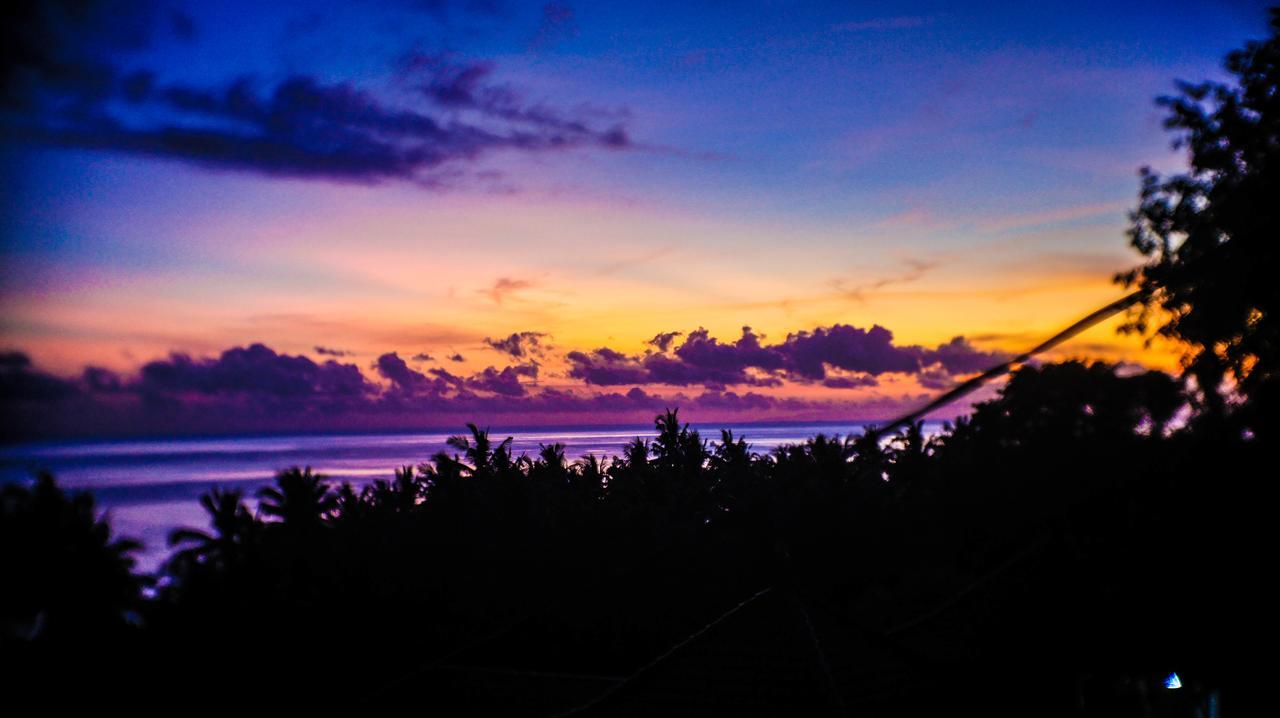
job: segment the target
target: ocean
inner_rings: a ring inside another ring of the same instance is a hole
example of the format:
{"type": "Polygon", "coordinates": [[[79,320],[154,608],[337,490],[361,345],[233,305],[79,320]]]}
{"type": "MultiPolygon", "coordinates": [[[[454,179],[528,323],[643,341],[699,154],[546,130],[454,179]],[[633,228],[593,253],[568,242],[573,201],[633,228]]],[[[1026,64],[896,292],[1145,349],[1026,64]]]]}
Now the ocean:
{"type": "MultiPolygon", "coordinates": [[[[197,499],[213,487],[236,487],[251,498],[256,490],[271,483],[276,473],[292,466],[308,466],[336,483],[347,481],[359,485],[392,477],[396,467],[420,464],[445,447],[446,438],[459,432],[338,435],[259,436],[32,443],[0,446],[0,482],[30,481],[37,471],[50,471],[65,489],[88,490],[109,518],[115,535],[141,540],[145,549],[138,555],[138,570],[154,572],[168,555],[167,535],[177,527],[207,528],[208,520],[197,499]]],[[[590,454],[603,457],[619,454],[624,444],[636,437],[653,438],[652,425],[610,428],[495,430],[490,433],[495,442],[511,435],[514,455],[536,454],[541,444],[563,443],[570,459],[590,454]]],[[[746,438],[756,452],[765,453],[780,445],[797,443],[815,435],[861,433],[867,423],[758,424],[697,427],[707,439],[718,440],[720,427],[746,438]]],[[[938,433],[942,424],[929,421],[925,433],[938,433]]]]}

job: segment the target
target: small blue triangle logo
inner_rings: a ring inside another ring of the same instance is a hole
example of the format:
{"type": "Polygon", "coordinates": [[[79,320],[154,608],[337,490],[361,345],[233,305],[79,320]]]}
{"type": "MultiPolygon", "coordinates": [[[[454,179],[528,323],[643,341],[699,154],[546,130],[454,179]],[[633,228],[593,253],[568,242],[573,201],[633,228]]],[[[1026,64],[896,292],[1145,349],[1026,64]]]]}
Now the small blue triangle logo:
{"type": "Polygon", "coordinates": [[[1183,686],[1177,673],[1173,671],[1165,680],[1165,687],[1168,689],[1179,689],[1183,686]]]}

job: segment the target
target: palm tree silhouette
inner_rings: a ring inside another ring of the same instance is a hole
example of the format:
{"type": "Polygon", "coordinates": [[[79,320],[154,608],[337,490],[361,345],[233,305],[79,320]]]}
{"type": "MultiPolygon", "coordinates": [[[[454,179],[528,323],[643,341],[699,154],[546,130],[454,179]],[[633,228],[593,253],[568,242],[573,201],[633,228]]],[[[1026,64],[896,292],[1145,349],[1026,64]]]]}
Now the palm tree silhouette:
{"type": "Polygon", "coordinates": [[[81,492],[66,494],[48,473],[41,473],[31,487],[11,483],[0,487],[0,570],[4,574],[5,588],[0,594],[0,647],[12,640],[24,641],[77,639],[91,641],[93,637],[122,628],[141,603],[140,591],[150,580],[132,573],[135,563],[132,554],[141,549],[140,542],[112,537],[108,520],[98,514],[92,494],[81,492]]]}
{"type": "Polygon", "coordinates": [[[232,562],[249,538],[255,524],[255,520],[243,502],[243,493],[237,489],[224,490],[218,487],[200,497],[199,502],[209,516],[213,533],[195,529],[181,528],[172,532],[169,537],[169,547],[187,546],[174,554],[173,559],[200,563],[211,561],[232,562]]]}
{"type": "Polygon", "coordinates": [[[266,487],[258,491],[261,513],[278,518],[287,526],[302,529],[310,529],[320,526],[328,519],[338,506],[338,498],[324,481],[324,476],[313,473],[310,467],[301,468],[295,467],[281,472],[276,478],[276,486],[266,487]]]}
{"type": "Polygon", "coordinates": [[[471,463],[471,471],[478,475],[486,475],[509,468],[511,464],[511,445],[514,438],[508,437],[494,448],[487,429],[483,430],[473,423],[468,423],[467,427],[471,434],[471,440],[464,436],[451,436],[445,441],[448,446],[462,452],[465,459],[471,463]]]}
{"type": "Polygon", "coordinates": [[[420,504],[425,498],[424,486],[417,477],[413,466],[403,466],[396,469],[393,480],[389,481],[381,479],[375,481],[366,488],[361,497],[363,503],[374,508],[396,512],[407,512],[420,504]]]}

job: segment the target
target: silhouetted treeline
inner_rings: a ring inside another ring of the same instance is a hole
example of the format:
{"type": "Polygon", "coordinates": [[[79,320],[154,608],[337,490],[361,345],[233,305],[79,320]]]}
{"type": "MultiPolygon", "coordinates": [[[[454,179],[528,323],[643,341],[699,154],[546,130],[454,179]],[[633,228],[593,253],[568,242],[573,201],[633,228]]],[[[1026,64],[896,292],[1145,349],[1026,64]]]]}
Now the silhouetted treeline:
{"type": "MultiPolygon", "coordinates": [[[[237,681],[272,686],[273,701],[329,705],[405,698],[451,713],[477,704],[440,688],[424,693],[435,666],[454,657],[542,674],[627,676],[761,588],[784,589],[850,639],[831,651],[888,653],[905,662],[908,678],[879,712],[905,714],[952,705],[1033,706],[1043,714],[1101,714],[1151,691],[1124,682],[1170,669],[1220,685],[1241,674],[1233,643],[1258,628],[1264,607],[1265,466],[1275,461],[1258,442],[1206,419],[1187,422],[1180,383],[1159,372],[1122,376],[1109,364],[1068,363],[1020,369],[995,398],[936,438],[914,425],[893,438],[821,436],[762,455],[728,431],[710,441],[668,413],[657,418],[655,437],[635,439],[615,458],[568,461],[560,444],[522,457],[474,426],[431,460],[359,489],[295,468],[253,498],[227,488],[203,497],[211,529],[174,532],[173,554],[153,587],[130,571],[131,544],[111,541],[86,495],[67,497],[48,479],[3,489],[4,653],[17,687],[88,680],[103,697],[154,695],[180,700],[219,685],[204,701],[237,703],[237,681]]],[[[548,714],[571,707],[550,698],[548,714]]],[[[515,714],[532,706],[499,704],[515,714]]]]}

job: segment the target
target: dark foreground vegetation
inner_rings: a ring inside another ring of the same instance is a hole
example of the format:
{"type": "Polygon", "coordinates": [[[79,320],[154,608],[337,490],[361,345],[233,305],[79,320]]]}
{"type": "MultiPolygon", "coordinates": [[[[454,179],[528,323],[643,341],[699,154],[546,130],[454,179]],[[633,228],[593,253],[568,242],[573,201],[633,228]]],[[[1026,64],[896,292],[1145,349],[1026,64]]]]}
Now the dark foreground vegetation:
{"type": "Polygon", "coordinates": [[[615,459],[568,462],[558,444],[519,458],[479,429],[450,441],[454,450],[359,490],[296,469],[281,474],[253,511],[237,490],[214,491],[203,499],[213,530],[175,532],[175,552],[149,598],[130,569],[129,544],[111,541],[87,496],[67,497],[48,479],[3,490],[6,670],[17,686],[94,684],[94,695],[236,702],[266,686],[270,700],[291,704],[411,701],[444,712],[549,714],[583,705],[641,671],[592,710],[607,715],[641,698],[680,705],[703,692],[743,698],[743,707],[902,715],[967,706],[1048,714],[1167,714],[1242,694],[1250,653],[1239,647],[1260,629],[1271,563],[1261,550],[1272,526],[1260,472],[1272,450],[1224,417],[1199,416],[1187,427],[1169,424],[1186,399],[1177,381],[1158,372],[1119,376],[1112,366],[1071,362],[1017,371],[998,397],[934,440],[913,425],[892,439],[820,437],[761,456],[729,432],[710,443],[671,413],[658,417],[654,439],[636,439],[615,459]],[[730,651],[738,657],[679,657],[639,670],[741,602],[769,589],[684,650],[730,651]],[[674,694],[647,695],[645,681],[671,680],[689,674],[674,694]],[[1174,670],[1188,683],[1178,693],[1160,682],[1174,670]],[[773,659],[761,665],[744,660],[752,649],[773,659]],[[717,643],[759,643],[755,648],[717,649],[717,643]]]}
{"type": "Polygon", "coordinates": [[[526,458],[476,428],[427,462],[367,487],[336,486],[305,470],[285,471],[256,504],[232,489],[204,497],[213,530],[177,532],[172,559],[158,578],[133,574],[128,542],[114,541],[87,496],[67,496],[48,477],[0,494],[0,628],[6,696],[54,703],[93,700],[151,709],[368,706],[475,715],[1273,715],[1272,663],[1275,439],[1280,432],[1280,286],[1276,280],[1280,195],[1280,42],[1275,34],[1227,59],[1238,86],[1190,85],[1164,103],[1191,163],[1188,173],[1167,178],[1147,174],[1130,238],[1148,263],[1119,279],[1137,290],[1130,329],[1157,331],[1187,348],[1181,377],[1078,362],[1021,367],[994,399],[935,439],[913,424],[895,436],[822,437],[764,455],[727,433],[709,442],[670,413],[657,417],[655,438],[633,441],[616,459],[569,462],[558,445],[526,458]],[[1182,688],[1163,687],[1175,671],[1182,688]]]}

